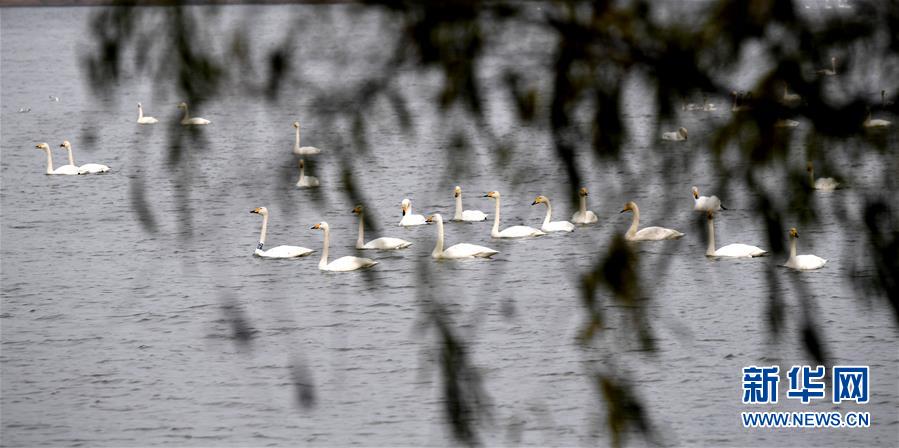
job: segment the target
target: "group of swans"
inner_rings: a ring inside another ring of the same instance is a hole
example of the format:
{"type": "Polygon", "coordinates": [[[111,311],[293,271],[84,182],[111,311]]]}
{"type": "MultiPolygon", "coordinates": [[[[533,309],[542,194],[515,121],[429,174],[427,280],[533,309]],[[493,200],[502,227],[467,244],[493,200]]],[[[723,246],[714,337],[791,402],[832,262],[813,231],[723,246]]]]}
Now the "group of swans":
{"type": "Polygon", "coordinates": [[[68,153],[69,164],[61,166],[55,169],[53,165],[51,150],[47,143],[36,144],[35,148],[42,150],[47,154],[47,165],[46,174],[51,175],[73,175],[98,174],[108,172],[110,168],[106,165],[91,163],[79,166],[75,165],[72,148],[70,142],[66,140],[59,147],[64,148],[68,153]]]}

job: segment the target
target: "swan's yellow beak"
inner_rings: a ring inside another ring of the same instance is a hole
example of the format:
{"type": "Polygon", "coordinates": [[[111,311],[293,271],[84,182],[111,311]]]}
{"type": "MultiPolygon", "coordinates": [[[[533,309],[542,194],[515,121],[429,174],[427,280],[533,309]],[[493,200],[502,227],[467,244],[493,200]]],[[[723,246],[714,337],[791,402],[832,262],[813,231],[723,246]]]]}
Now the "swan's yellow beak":
{"type": "Polygon", "coordinates": [[[362,207],[360,206],[356,206],[352,211],[352,213],[356,214],[360,214],[362,211],[362,207]]]}
{"type": "Polygon", "coordinates": [[[312,229],[319,229],[321,228],[321,224],[319,223],[314,224],[311,228],[312,229]]]}
{"type": "Polygon", "coordinates": [[[433,215],[430,215],[426,217],[426,222],[433,222],[433,215]]]}

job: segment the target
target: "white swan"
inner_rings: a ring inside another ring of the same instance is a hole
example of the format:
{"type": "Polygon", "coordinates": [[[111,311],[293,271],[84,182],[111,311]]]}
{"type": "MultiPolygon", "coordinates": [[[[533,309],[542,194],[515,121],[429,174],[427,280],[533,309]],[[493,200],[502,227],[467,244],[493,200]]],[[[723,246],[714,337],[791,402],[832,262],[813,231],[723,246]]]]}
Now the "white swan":
{"type": "MultiPolygon", "coordinates": [[[[78,174],[96,174],[108,172],[110,169],[107,165],[91,163],[79,166],[78,167],[78,174]]],[[[70,165],[75,165],[74,160],[73,153],[70,142],[66,140],[61,144],[59,146],[67,150],[69,159],[70,165]]]]}
{"type": "Polygon", "coordinates": [[[796,229],[797,228],[790,228],[790,251],[789,258],[784,265],[785,266],[797,270],[811,270],[818,269],[824,266],[827,260],[815,255],[796,255],[796,240],[800,237],[796,229]]]}
{"type": "Polygon", "coordinates": [[[284,245],[278,246],[264,251],[264,245],[266,237],[269,213],[266,207],[259,207],[250,211],[251,214],[258,214],[263,217],[263,221],[258,244],[253,255],[265,258],[291,258],[302,257],[310,254],[315,251],[304,247],[284,245]]]}
{"type": "Polygon", "coordinates": [[[298,164],[300,175],[295,187],[306,188],[319,187],[320,183],[317,177],[311,176],[305,176],[304,171],[304,160],[300,159],[298,164]]]}
{"type": "Polygon", "coordinates": [[[492,191],[485,194],[484,197],[489,197],[495,199],[495,215],[491,233],[492,238],[516,238],[538,236],[546,235],[543,231],[527,226],[517,225],[499,231],[501,201],[499,192],[495,191],[492,191]]]}
{"type": "Polygon", "coordinates": [[[634,216],[632,223],[625,235],[625,239],[632,241],[649,241],[675,239],[682,237],[684,234],[676,230],[660,227],[649,227],[638,230],[640,214],[637,205],[632,201],[626,203],[621,213],[628,211],[632,211],[634,216]]]}
{"type": "Polygon", "coordinates": [[[329,227],[327,222],[319,222],[310,228],[324,230],[324,239],[322,255],[319,265],[319,269],[325,271],[344,272],[367,268],[379,263],[371,259],[351,256],[345,256],[337,259],[328,264],[329,244],[329,227]]]}
{"type": "Polygon", "coordinates": [[[156,118],[149,116],[144,116],[142,107],[141,103],[137,103],[138,110],[139,114],[137,121],[138,124],[154,124],[158,122],[156,118]]]}
{"type": "Polygon", "coordinates": [[[831,60],[831,66],[828,70],[828,68],[819,69],[816,73],[826,76],[832,76],[836,75],[836,69],[835,65],[836,61],[836,57],[832,57],[831,60]]]}
{"type": "Polygon", "coordinates": [[[196,117],[192,118],[189,115],[188,105],[184,102],[181,102],[177,107],[184,110],[184,115],[180,123],[183,125],[206,125],[212,122],[208,120],[203,118],[196,117]]]}
{"type": "Polygon", "coordinates": [[[716,250],[715,245],[714,213],[711,211],[707,211],[708,223],[708,230],[709,236],[706,256],[711,257],[724,257],[741,258],[758,257],[767,254],[767,251],[754,246],[738,243],[727,245],[716,250]]]}
{"type": "Polygon", "coordinates": [[[807,170],[809,174],[809,180],[811,185],[813,189],[825,191],[832,191],[839,187],[840,183],[833,178],[820,178],[816,180],[814,177],[814,170],[812,162],[808,162],[807,166],[807,170]]]}
{"type": "Polygon", "coordinates": [[[788,119],[778,119],[774,124],[775,127],[780,128],[791,128],[799,126],[799,122],[794,120],[788,119]]]}
{"type": "Polygon", "coordinates": [[[781,100],[782,103],[788,105],[798,105],[801,101],[801,96],[797,94],[789,93],[788,87],[786,83],[783,83],[783,94],[781,100]]]}
{"type": "Polygon", "coordinates": [[[49,145],[46,143],[40,143],[34,147],[45,151],[47,155],[47,164],[46,175],[77,175],[78,171],[77,167],[73,165],[67,165],[54,169],[52,159],[51,151],[49,145]]]}
{"type": "Polygon", "coordinates": [[[425,217],[422,215],[417,215],[413,214],[412,209],[411,201],[407,198],[402,200],[401,204],[402,214],[402,218],[399,224],[401,226],[410,226],[423,225],[427,223],[425,217]]]}
{"type": "Polygon", "coordinates": [[[699,190],[696,186],[692,186],[692,194],[694,198],[694,211],[711,211],[728,210],[722,204],[720,199],[716,196],[700,196],[699,190]]]}
{"type": "Polygon", "coordinates": [[[455,212],[453,220],[456,221],[484,221],[487,219],[487,215],[481,211],[477,210],[463,210],[462,201],[462,191],[460,186],[456,186],[454,189],[455,205],[455,212]]]}
{"type": "Polygon", "coordinates": [[[571,222],[565,221],[551,221],[552,208],[549,199],[539,194],[532,203],[532,206],[537,204],[544,203],[546,204],[547,211],[541,227],[542,232],[552,232],[561,231],[570,232],[574,230],[575,226],[571,222]]]}
{"type": "Polygon", "coordinates": [[[682,127],[676,131],[668,132],[664,132],[662,135],[662,140],[669,141],[683,141],[688,139],[688,133],[686,128],[682,127]]]}
{"type": "Polygon", "coordinates": [[[466,243],[462,243],[456,244],[444,250],[444,228],[441,214],[435,214],[427,218],[428,222],[437,222],[438,236],[436,245],[432,253],[432,257],[436,259],[454,259],[477,258],[488,258],[498,253],[498,251],[482,246],[466,243]]]}
{"type": "Polygon", "coordinates": [[[365,249],[388,250],[402,249],[411,246],[411,242],[399,238],[383,237],[378,238],[365,243],[364,238],[364,215],[362,206],[358,205],[351,211],[359,217],[358,232],[358,236],[356,244],[356,249],[365,249]]]}
{"type": "Polygon", "coordinates": [[[869,108],[867,116],[862,125],[866,128],[883,128],[891,126],[892,123],[890,121],[882,119],[872,119],[870,110],[869,108]]]}
{"type": "Polygon", "coordinates": [[[594,212],[587,210],[586,200],[588,195],[588,190],[583,187],[579,191],[579,197],[580,203],[579,210],[572,215],[571,221],[576,224],[590,224],[598,222],[598,217],[594,212]]]}
{"type": "Polygon", "coordinates": [[[296,130],[295,133],[295,144],[293,149],[293,153],[297,155],[313,155],[318,154],[322,151],[318,148],[309,146],[303,147],[300,146],[300,122],[296,120],[293,124],[296,130]]]}

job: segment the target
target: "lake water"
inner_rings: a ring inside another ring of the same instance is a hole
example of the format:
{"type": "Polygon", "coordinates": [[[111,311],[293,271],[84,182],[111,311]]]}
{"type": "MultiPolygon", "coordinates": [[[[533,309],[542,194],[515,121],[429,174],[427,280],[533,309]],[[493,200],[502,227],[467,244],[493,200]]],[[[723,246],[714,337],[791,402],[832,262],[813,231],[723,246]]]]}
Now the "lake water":
{"type": "MultiPolygon", "coordinates": [[[[438,339],[428,325],[423,298],[428,295],[444,305],[482,376],[491,414],[479,436],[486,445],[608,445],[605,407],[589,372],[610,365],[633,385],[663,441],[676,446],[896,446],[899,442],[899,339],[893,315],[880,299],[862,297],[849,272],[873,272],[870,262],[849,249],[865,242],[863,229],[845,226],[837,210],[870,189],[879,188],[877,160],[853,160],[854,188],[816,197],[818,221],[801,228],[800,251],[829,259],[825,269],[807,274],[775,269],[786,318],[781,334],[772,340],[766,315],[769,298],[766,263],[783,263],[784,255],[751,260],[707,260],[703,222],[692,211],[691,185],[710,190],[721,179],[703,150],[709,130],[730,117],[725,98],[718,99],[720,113],[684,115],[680,123],[691,130],[688,144],[660,146],[646,88],[638,78],[627,83],[626,119],[631,132],[621,164],[602,163],[586,154],[579,159],[599,224],[528,241],[491,240],[489,223],[447,224],[448,243],[471,242],[500,250],[493,261],[435,262],[429,258],[437,231],[433,226],[398,228],[401,199],[411,197],[417,213],[452,215],[452,186],[462,185],[466,207],[493,213],[493,202],[481,195],[495,189],[503,193],[503,225],[539,225],[545,209],[530,205],[537,193],[551,197],[558,220],[571,217],[564,167],[556,163],[547,133],[517,127],[510,104],[498,90],[489,90],[488,118],[499,134],[515,139],[517,151],[506,165],[476,136],[469,153],[457,154],[451,145],[454,132],[469,132],[460,115],[439,116],[433,101],[440,76],[401,74],[415,125],[412,134],[400,132],[394,111],[385,105],[371,120],[370,153],[354,156],[346,147],[346,122],[327,123],[317,117],[314,88],[287,89],[274,103],[255,99],[244,91],[228,90],[191,113],[213,120],[202,132],[209,146],[192,150],[178,170],[166,160],[171,132],[181,132],[175,88],[154,88],[150,78],[125,78],[109,98],[93,98],[80,59],[90,46],[91,8],[2,9],[2,89],[0,113],[2,288],[0,394],[3,446],[86,446],[454,445],[442,408],[438,339]],[[741,403],[740,369],[747,365],[812,365],[800,343],[803,308],[811,308],[832,364],[872,366],[870,405],[799,404],[785,399],[772,410],[871,411],[872,428],[835,430],[746,430],[740,424],[741,403]],[[643,225],[665,225],[687,233],[680,241],[639,244],[642,288],[652,299],[647,311],[658,350],[648,355],[634,342],[632,324],[602,292],[609,328],[593,347],[581,347],[576,340],[586,321],[578,283],[616,235],[626,231],[631,215],[617,213],[628,199],[640,204],[643,225]],[[309,226],[324,220],[332,225],[332,257],[354,254],[356,221],[340,178],[341,161],[352,168],[356,185],[368,200],[368,217],[380,234],[413,240],[413,247],[396,253],[364,253],[380,262],[368,275],[321,273],[317,267],[323,236],[309,226]],[[57,147],[64,138],[72,142],[78,163],[106,163],[113,171],[103,176],[44,176],[45,156],[33,146],[48,141],[57,166],[66,162],[57,147]],[[267,245],[296,244],[317,250],[311,257],[295,260],[261,260],[252,256],[261,223],[249,210],[263,205],[272,212],[267,245]],[[292,121],[303,120],[303,144],[323,147],[309,167],[323,184],[317,191],[295,189],[292,121]],[[136,184],[142,184],[156,231],[149,231],[136,214],[136,184]],[[161,123],[142,127],[135,124],[137,101],[161,123]],[[298,404],[296,382],[309,384],[315,397],[298,404]],[[246,323],[248,339],[234,338],[236,319],[246,323]]],[[[270,48],[299,19],[296,50],[299,74],[310,84],[347,83],[364,78],[393,47],[380,36],[392,26],[384,16],[344,6],[223,7],[208,20],[221,24],[252,24],[255,49],[270,48]]],[[[502,28],[494,31],[502,44],[488,56],[483,74],[487,87],[500,85],[503,63],[544,64],[551,60],[552,40],[542,34],[502,28]]],[[[722,195],[729,210],[717,219],[718,245],[739,241],[769,247],[763,223],[755,216],[753,196],[735,182],[722,195]]],[[[227,25],[209,28],[212,38],[227,36],[227,25]]]]}

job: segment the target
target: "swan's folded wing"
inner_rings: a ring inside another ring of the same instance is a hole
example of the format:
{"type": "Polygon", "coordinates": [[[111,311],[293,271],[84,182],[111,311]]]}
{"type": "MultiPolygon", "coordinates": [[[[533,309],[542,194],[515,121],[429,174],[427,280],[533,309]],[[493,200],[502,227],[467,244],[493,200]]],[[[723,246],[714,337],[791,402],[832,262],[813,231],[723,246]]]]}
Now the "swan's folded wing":
{"type": "Polygon", "coordinates": [[[737,243],[733,244],[727,245],[715,251],[715,256],[724,257],[728,257],[743,258],[763,256],[768,252],[755,246],[737,243]]]}
{"type": "Polygon", "coordinates": [[[538,229],[527,226],[516,225],[516,226],[509,227],[499,232],[499,237],[519,237],[538,236],[545,235],[545,233],[538,229]]]}
{"type": "Polygon", "coordinates": [[[327,270],[334,271],[349,271],[366,268],[377,264],[379,263],[371,259],[349,256],[345,256],[335,260],[327,265],[327,270]]]}
{"type": "Polygon", "coordinates": [[[413,244],[409,241],[398,238],[386,237],[382,237],[374,240],[370,241],[364,245],[364,249],[378,249],[385,250],[406,248],[413,244]]]}
{"type": "Polygon", "coordinates": [[[487,219],[487,215],[481,211],[475,210],[465,210],[462,214],[463,221],[483,221],[487,219]]]}
{"type": "Polygon", "coordinates": [[[477,257],[486,258],[496,254],[498,251],[482,246],[466,243],[459,243],[446,249],[443,254],[445,258],[460,258],[477,257]]]}
{"type": "Polygon", "coordinates": [[[257,255],[266,258],[292,258],[305,256],[310,254],[315,251],[304,247],[283,245],[263,251],[257,251],[257,255]]]}
{"type": "Polygon", "coordinates": [[[655,240],[676,239],[682,237],[684,234],[678,231],[671,229],[652,226],[654,227],[647,227],[638,231],[635,235],[635,239],[640,240],[655,240]]]}
{"type": "Polygon", "coordinates": [[[796,258],[796,264],[799,269],[808,270],[816,269],[820,268],[824,266],[827,260],[817,256],[813,255],[798,255],[796,258]]]}
{"type": "Polygon", "coordinates": [[[302,147],[294,147],[293,153],[297,155],[311,155],[318,154],[322,151],[316,147],[307,146],[302,147]]]}

